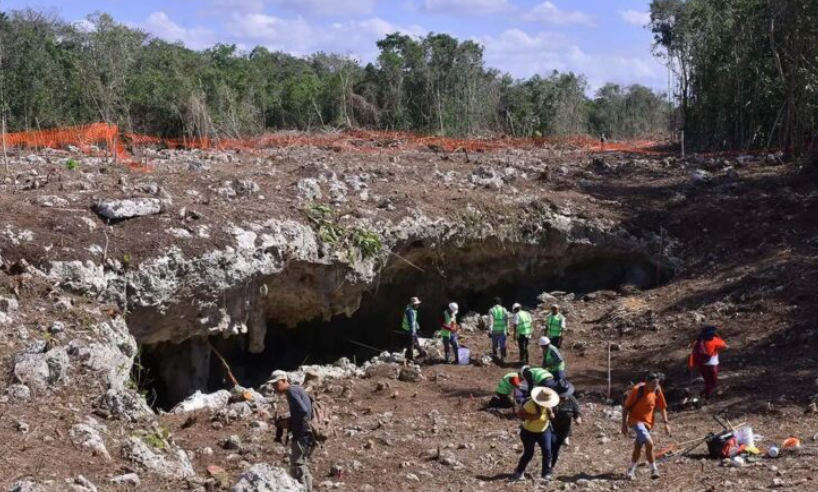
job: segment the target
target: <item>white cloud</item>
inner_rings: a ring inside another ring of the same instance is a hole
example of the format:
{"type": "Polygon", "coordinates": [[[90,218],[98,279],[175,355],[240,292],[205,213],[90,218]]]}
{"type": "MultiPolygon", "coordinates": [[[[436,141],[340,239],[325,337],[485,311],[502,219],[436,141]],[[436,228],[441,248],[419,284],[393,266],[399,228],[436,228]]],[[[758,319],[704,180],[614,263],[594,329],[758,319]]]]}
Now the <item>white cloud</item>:
{"type": "Polygon", "coordinates": [[[150,14],[144,23],[139,26],[155,36],[169,42],[182,42],[188,47],[194,49],[203,49],[211,46],[216,42],[215,34],[211,30],[201,27],[185,28],[172,21],[166,13],[160,11],[150,14]]]}
{"type": "Polygon", "coordinates": [[[298,15],[311,16],[354,16],[368,14],[372,12],[380,0],[210,0],[210,6],[203,11],[212,16],[224,15],[224,12],[245,14],[252,13],[260,14],[265,12],[265,8],[269,6],[276,7],[298,15]]]}
{"type": "Polygon", "coordinates": [[[605,54],[588,54],[563,34],[552,32],[542,32],[532,35],[518,29],[509,29],[497,36],[486,36],[473,38],[485,47],[485,56],[488,65],[508,72],[518,78],[527,78],[536,74],[547,75],[554,70],[563,72],[572,71],[577,74],[586,76],[592,92],[607,82],[630,84],[637,82],[654,87],[660,87],[664,81],[662,67],[653,57],[647,54],[643,57],[605,54]]]}
{"type": "Polygon", "coordinates": [[[550,1],[546,1],[535,7],[530,11],[524,15],[524,19],[528,21],[554,25],[583,25],[591,27],[595,25],[593,19],[586,13],[579,11],[569,11],[563,10],[550,1]]]}
{"type": "Polygon", "coordinates": [[[313,25],[303,17],[283,18],[262,14],[235,14],[227,25],[227,30],[232,36],[253,44],[261,44],[272,50],[284,51],[298,56],[308,55],[320,51],[349,55],[365,61],[370,61],[375,58],[377,50],[376,42],[387,34],[399,32],[415,36],[423,35],[427,32],[419,26],[399,26],[379,18],[334,23],[329,25],[313,25]]]}
{"type": "Polygon", "coordinates": [[[643,12],[635,10],[628,10],[624,11],[620,11],[618,12],[620,16],[625,22],[629,24],[638,26],[643,27],[649,24],[651,20],[651,16],[649,12],[643,12]]]}
{"type": "Polygon", "coordinates": [[[480,16],[508,11],[512,8],[508,0],[425,0],[422,7],[425,12],[467,15],[476,15],[480,16]]]}
{"type": "Polygon", "coordinates": [[[308,15],[331,16],[340,15],[349,16],[367,14],[371,13],[379,0],[271,0],[271,4],[280,6],[292,12],[308,15]]]}

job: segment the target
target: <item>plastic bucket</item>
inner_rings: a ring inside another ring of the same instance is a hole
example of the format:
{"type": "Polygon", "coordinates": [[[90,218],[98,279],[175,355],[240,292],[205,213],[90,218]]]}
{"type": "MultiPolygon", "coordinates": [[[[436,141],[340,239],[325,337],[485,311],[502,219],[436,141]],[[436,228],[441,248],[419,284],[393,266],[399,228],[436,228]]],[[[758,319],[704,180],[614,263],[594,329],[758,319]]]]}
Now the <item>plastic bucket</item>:
{"type": "Polygon", "coordinates": [[[753,430],[750,426],[745,426],[740,428],[735,431],[735,436],[739,445],[745,445],[749,447],[755,447],[755,438],[753,430]]]}
{"type": "Polygon", "coordinates": [[[470,365],[470,350],[465,347],[460,347],[458,350],[458,357],[460,365],[470,365]]]}

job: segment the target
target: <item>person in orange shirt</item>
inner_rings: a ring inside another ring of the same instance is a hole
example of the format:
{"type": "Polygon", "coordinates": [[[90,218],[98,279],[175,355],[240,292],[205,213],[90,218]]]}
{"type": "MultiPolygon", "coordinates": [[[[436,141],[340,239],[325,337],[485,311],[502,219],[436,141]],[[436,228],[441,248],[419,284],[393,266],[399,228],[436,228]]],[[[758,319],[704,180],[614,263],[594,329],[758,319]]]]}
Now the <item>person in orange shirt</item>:
{"type": "Polygon", "coordinates": [[[654,454],[654,444],[650,433],[653,427],[655,419],[655,410],[659,410],[668,435],[671,433],[667,412],[667,404],[661,388],[661,374],[651,373],[647,377],[645,382],[638,384],[631,390],[623,408],[622,433],[629,438],[629,432],[632,428],[636,434],[631,465],[627,473],[627,478],[632,480],[636,478],[636,473],[643,446],[645,450],[645,455],[652,472],[651,476],[655,479],[659,478],[659,473],[654,454]]]}
{"type": "Polygon", "coordinates": [[[719,352],[727,348],[727,345],[717,332],[717,328],[712,326],[705,326],[694,344],[692,354],[692,362],[698,369],[704,380],[705,385],[701,395],[705,399],[709,399],[716,387],[718,382],[719,352]]]}

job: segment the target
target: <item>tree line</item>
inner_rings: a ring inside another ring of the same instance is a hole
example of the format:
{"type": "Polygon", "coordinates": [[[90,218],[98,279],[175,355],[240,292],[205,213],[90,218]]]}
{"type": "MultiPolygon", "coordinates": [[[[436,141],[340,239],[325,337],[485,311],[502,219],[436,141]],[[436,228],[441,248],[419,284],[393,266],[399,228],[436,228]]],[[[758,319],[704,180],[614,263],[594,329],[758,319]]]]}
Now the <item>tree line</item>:
{"type": "Polygon", "coordinates": [[[462,41],[445,34],[432,34],[419,38],[394,33],[377,42],[379,54],[375,62],[363,64],[347,56],[325,53],[296,57],[259,46],[246,53],[224,43],[199,51],[164,41],[117,22],[108,14],[92,14],[85,23],[69,24],[53,14],[31,9],[0,13],[0,109],[10,131],[51,128],[100,121],[117,124],[129,131],[162,136],[213,137],[241,137],[279,129],[369,128],[464,136],[502,134],[519,137],[591,134],[623,139],[665,131],[669,112],[665,96],[643,86],[605,85],[590,98],[588,81],[578,74],[555,72],[521,81],[485,65],[483,47],[472,41],[462,41]]]}
{"type": "Polygon", "coordinates": [[[711,149],[733,149],[784,148],[789,154],[815,150],[818,137],[818,0],[652,0],[651,5],[651,28],[655,37],[655,47],[676,76],[680,126],[691,143],[696,147],[711,149]]]}

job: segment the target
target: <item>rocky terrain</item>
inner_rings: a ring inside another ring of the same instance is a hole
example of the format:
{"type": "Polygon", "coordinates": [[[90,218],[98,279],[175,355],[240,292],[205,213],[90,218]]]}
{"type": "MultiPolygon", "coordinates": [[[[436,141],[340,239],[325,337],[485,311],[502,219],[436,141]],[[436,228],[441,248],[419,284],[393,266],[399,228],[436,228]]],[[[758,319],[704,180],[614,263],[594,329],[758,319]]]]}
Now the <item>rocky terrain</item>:
{"type": "MultiPolygon", "coordinates": [[[[0,352],[8,375],[0,384],[1,486],[10,490],[298,490],[278,469],[287,465],[286,449],[273,441],[272,420],[282,405],[259,387],[273,369],[313,365],[324,381],[313,390],[332,399],[338,437],[316,452],[315,474],[322,490],[496,490],[532,488],[505,482],[520,448],[513,418],[481,409],[506,368],[481,363],[489,342],[474,321],[464,339],[478,365],[442,366],[434,358],[411,372],[382,349],[394,348],[392,333],[408,296],[422,296],[421,324],[431,336],[440,307],[455,299],[465,311],[485,312],[494,295],[538,309],[556,300],[565,307],[570,324],[569,375],[582,392],[587,418],[557,470],[558,481],[543,489],[632,490],[655,488],[645,476],[633,483],[621,480],[628,442],[617,434],[616,401],[627,384],[648,369],[664,369],[676,404],[700,384],[683,374],[686,348],[704,320],[721,326],[732,349],[724,358],[724,384],[715,403],[701,409],[677,407],[675,436],[660,438],[665,445],[719,430],[710,415],[722,411],[734,421],[747,421],[771,443],[796,434],[808,444],[816,432],[814,326],[818,241],[818,195],[811,165],[781,165],[776,156],[690,159],[547,149],[472,153],[390,149],[344,152],[319,147],[245,152],[140,150],[145,167],[137,169],[62,150],[16,153],[0,189],[0,352]],[[256,387],[249,400],[231,395],[218,354],[222,354],[243,386],[256,387]],[[614,392],[607,392],[607,360],[610,346],[614,392]],[[342,356],[361,364],[324,365],[342,356]]],[[[741,469],[693,457],[668,462],[662,480],[670,490],[720,490],[735,487],[808,489],[818,462],[804,451],[741,469]]]]}

